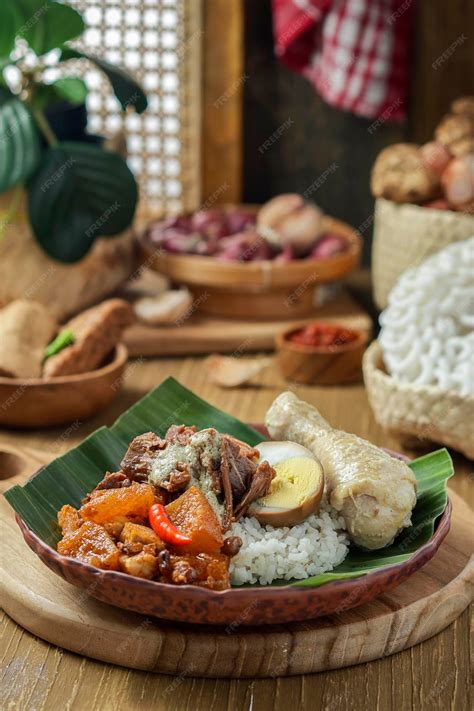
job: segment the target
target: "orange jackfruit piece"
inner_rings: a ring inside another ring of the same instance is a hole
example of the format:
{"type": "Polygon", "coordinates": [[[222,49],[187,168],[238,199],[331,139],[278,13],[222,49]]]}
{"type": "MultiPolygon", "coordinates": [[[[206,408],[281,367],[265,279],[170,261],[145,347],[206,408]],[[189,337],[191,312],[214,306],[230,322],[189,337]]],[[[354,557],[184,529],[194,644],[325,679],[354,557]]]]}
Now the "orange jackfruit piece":
{"type": "Polygon", "coordinates": [[[78,511],[73,507],[69,505],[63,505],[58,514],[58,523],[62,531],[63,537],[71,534],[78,529],[82,519],[79,518],[78,511]]]}
{"type": "Polygon", "coordinates": [[[171,582],[178,585],[185,584],[192,584],[214,590],[224,590],[230,588],[229,563],[229,557],[219,553],[212,554],[200,553],[196,555],[188,554],[183,556],[171,555],[171,582]]]}
{"type": "Polygon", "coordinates": [[[148,520],[148,511],[155,501],[154,488],[148,484],[133,483],[131,486],[127,487],[97,491],[90,500],[80,508],[79,513],[83,519],[93,521],[100,524],[121,517],[129,517],[135,520],[144,521],[148,520]]]}
{"type": "Polygon", "coordinates": [[[181,532],[191,536],[192,542],[175,548],[176,553],[214,553],[219,551],[223,544],[224,539],[221,524],[214,510],[201,490],[196,487],[190,487],[178,498],[166,506],[166,511],[171,521],[181,532]]]}
{"type": "Polygon", "coordinates": [[[78,529],[66,536],[58,543],[57,548],[58,552],[66,556],[76,558],[97,568],[115,570],[119,569],[120,552],[111,537],[103,527],[90,521],[85,521],[78,529]]]}

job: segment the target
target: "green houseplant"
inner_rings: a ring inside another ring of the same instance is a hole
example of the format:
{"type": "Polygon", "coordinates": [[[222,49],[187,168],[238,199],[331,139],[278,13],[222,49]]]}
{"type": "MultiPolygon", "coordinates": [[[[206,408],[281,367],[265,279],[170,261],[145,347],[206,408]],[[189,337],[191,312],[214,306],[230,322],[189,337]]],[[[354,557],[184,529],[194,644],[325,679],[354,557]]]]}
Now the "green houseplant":
{"type": "MultiPolygon", "coordinates": [[[[87,85],[77,73],[78,62],[71,64],[71,60],[85,59],[94,63],[107,77],[123,111],[135,109],[139,114],[147,108],[147,99],[140,85],[121,69],[101,59],[73,48],[68,43],[81,35],[86,27],[81,14],[71,7],[55,0],[3,0],[0,4],[0,195],[20,186],[26,190],[28,216],[35,239],[46,253],[54,259],[69,263],[76,262],[86,254],[99,236],[111,237],[125,230],[132,222],[138,198],[136,182],[123,156],[104,148],[100,141],[93,142],[85,135],[76,140],[63,140],[52,127],[51,114],[57,108],[83,105],[87,95],[87,85]],[[48,82],[48,71],[54,66],[63,68],[62,77],[48,82]]],[[[0,226],[0,239],[3,225],[8,222],[5,218],[0,226]]],[[[16,209],[14,192],[11,209],[16,209]]]]}

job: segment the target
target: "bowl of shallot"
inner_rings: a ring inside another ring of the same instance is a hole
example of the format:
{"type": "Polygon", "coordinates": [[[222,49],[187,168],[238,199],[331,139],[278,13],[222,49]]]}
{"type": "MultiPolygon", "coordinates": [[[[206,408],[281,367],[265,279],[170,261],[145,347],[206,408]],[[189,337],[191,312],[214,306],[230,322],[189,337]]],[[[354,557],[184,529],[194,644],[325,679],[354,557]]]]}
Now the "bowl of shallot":
{"type": "Polygon", "coordinates": [[[320,285],[340,279],[349,274],[359,264],[362,245],[360,235],[347,224],[326,215],[315,205],[294,194],[285,194],[276,197],[261,206],[245,204],[228,204],[151,222],[139,238],[143,257],[148,266],[165,275],[174,283],[185,286],[192,291],[196,308],[205,313],[236,318],[270,318],[283,319],[304,316],[313,310],[315,289],[320,285]]]}

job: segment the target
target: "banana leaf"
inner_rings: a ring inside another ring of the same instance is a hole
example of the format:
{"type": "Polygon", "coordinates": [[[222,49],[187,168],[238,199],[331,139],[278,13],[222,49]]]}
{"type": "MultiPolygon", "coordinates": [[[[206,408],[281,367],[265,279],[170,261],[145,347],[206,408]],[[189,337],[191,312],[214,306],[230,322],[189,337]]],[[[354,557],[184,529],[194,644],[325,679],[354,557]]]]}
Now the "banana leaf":
{"type": "MultiPolygon", "coordinates": [[[[116,471],[131,439],[139,434],[152,430],[162,437],[171,424],[195,425],[198,429],[212,427],[255,445],[264,439],[259,432],[209,404],[170,377],[119,417],[111,428],[101,427],[76,447],[44,467],[25,486],[15,485],[4,494],[13,508],[33,531],[50,546],[55,547],[60,537],[56,516],[62,505],[69,504],[78,507],[82,499],[103,477],[105,471],[116,471]]],[[[436,521],[447,505],[447,481],[453,474],[452,461],[447,451],[442,449],[417,459],[410,463],[418,482],[417,503],[412,515],[412,526],[404,530],[390,547],[377,551],[367,552],[351,547],[345,561],[331,572],[291,583],[300,586],[317,586],[333,580],[360,576],[374,569],[406,561],[432,536],[436,521]]]]}

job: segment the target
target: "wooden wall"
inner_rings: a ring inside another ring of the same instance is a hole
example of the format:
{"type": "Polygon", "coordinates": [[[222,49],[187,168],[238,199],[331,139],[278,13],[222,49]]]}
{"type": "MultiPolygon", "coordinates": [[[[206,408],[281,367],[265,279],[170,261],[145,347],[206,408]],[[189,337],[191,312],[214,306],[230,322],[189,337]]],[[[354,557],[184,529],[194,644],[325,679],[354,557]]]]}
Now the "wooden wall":
{"type": "Polygon", "coordinates": [[[409,134],[412,140],[421,142],[431,135],[441,116],[446,113],[452,100],[466,94],[474,95],[474,0],[418,0],[416,4],[416,18],[414,40],[414,59],[411,92],[411,109],[409,119],[409,134]],[[444,62],[436,65],[436,61],[448,48],[456,46],[451,56],[444,62]],[[436,69],[432,69],[435,62],[436,69]]]}
{"type": "Polygon", "coordinates": [[[204,206],[216,203],[240,202],[242,193],[242,132],[244,67],[245,60],[243,30],[243,0],[204,0],[202,7],[202,108],[201,143],[202,149],[201,202],[204,206]]]}
{"type": "Polygon", "coordinates": [[[261,202],[280,192],[294,191],[302,193],[329,169],[326,178],[311,197],[327,211],[357,227],[362,225],[366,243],[365,262],[369,260],[373,203],[369,188],[370,169],[379,151],[388,144],[405,140],[426,140],[452,98],[464,93],[474,93],[474,0],[418,0],[417,17],[414,39],[413,79],[409,121],[405,124],[386,123],[370,134],[367,129],[372,122],[331,108],[322,101],[308,81],[281,66],[274,57],[271,18],[271,0],[242,0],[245,4],[245,74],[243,106],[243,200],[250,202],[261,202]],[[433,70],[432,62],[463,33],[467,38],[439,70],[433,70]],[[279,129],[281,136],[269,147],[264,146],[266,140],[279,129]]]}

